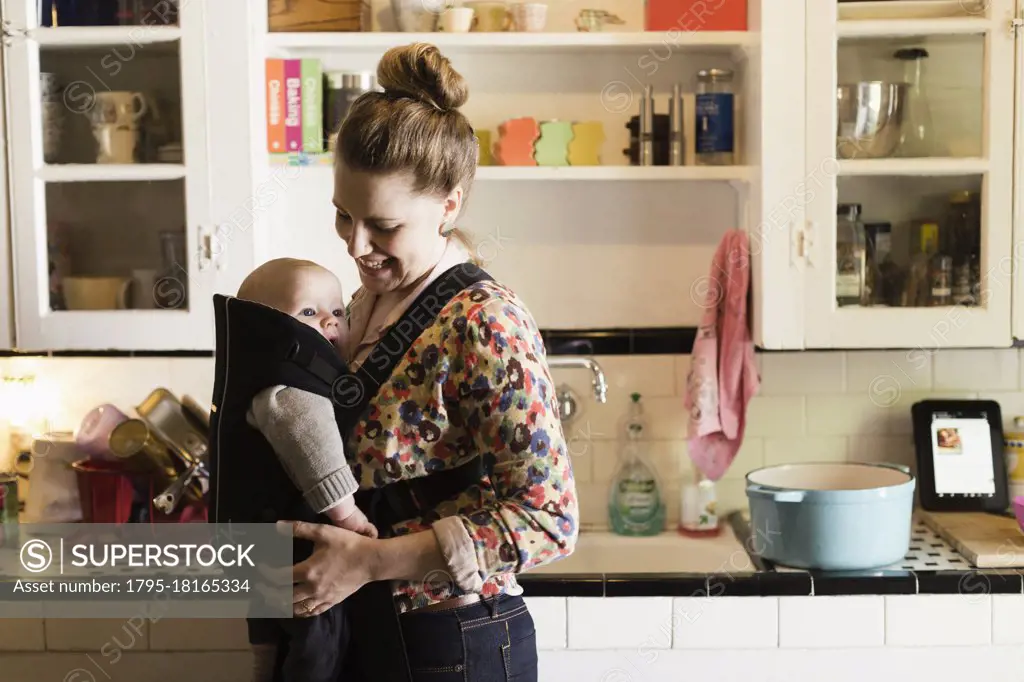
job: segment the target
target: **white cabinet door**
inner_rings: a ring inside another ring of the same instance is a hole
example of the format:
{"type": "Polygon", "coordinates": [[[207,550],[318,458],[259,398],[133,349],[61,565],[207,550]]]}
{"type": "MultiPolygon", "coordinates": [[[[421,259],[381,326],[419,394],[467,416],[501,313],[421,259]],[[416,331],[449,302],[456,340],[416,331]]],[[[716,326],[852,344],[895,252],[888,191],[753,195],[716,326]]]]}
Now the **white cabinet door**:
{"type": "Polygon", "coordinates": [[[854,3],[837,5],[834,0],[807,0],[807,173],[818,173],[806,217],[812,243],[805,298],[806,345],[810,348],[891,348],[998,347],[1011,345],[1011,292],[1013,288],[1013,202],[1014,36],[1009,27],[1016,0],[992,0],[979,9],[968,3],[854,3]],[[918,147],[881,133],[854,139],[877,116],[873,109],[852,107],[849,115],[839,116],[837,85],[872,81],[909,82],[919,66],[922,98],[910,89],[897,94],[905,98],[907,121],[924,121],[917,129],[926,131],[918,147]],[[870,234],[891,236],[870,241],[880,245],[873,255],[854,248],[837,253],[837,205],[857,205],[870,234]],[[874,274],[869,297],[858,282],[858,269],[874,274]],[[972,270],[972,252],[979,262],[972,270]]]}
{"type": "Polygon", "coordinates": [[[13,312],[11,282],[11,263],[8,237],[10,228],[9,183],[7,160],[7,145],[10,138],[6,122],[6,97],[4,88],[6,55],[0,47],[0,350],[10,350],[13,346],[13,312]]]}
{"type": "Polygon", "coordinates": [[[207,123],[209,106],[206,87],[207,49],[203,3],[181,3],[176,16],[150,14],[136,19],[137,26],[75,26],[41,27],[35,0],[9,0],[5,14],[14,29],[26,31],[7,47],[9,83],[15,297],[17,346],[22,349],[90,350],[95,349],[154,350],[211,349],[214,338],[211,300],[215,279],[211,222],[207,123]]]}
{"type": "Polygon", "coordinates": [[[805,139],[804,47],[799,37],[804,35],[804,0],[760,0],[749,2],[750,31],[759,32],[760,46],[751,56],[748,65],[753,105],[746,118],[748,146],[753,156],[750,162],[759,169],[759,179],[752,184],[747,221],[751,236],[754,341],[759,347],[773,349],[797,349],[803,347],[803,263],[797,252],[799,227],[804,224],[806,198],[803,162],[805,139]]]}
{"type": "Polygon", "coordinates": [[[1024,261],[1024,138],[1024,61],[1024,1],[1018,1],[1017,18],[1020,23],[1016,27],[1017,38],[1016,43],[1017,84],[1016,113],[1014,125],[1015,141],[1013,244],[1013,325],[1013,335],[1015,339],[1024,339],[1024,261]]]}

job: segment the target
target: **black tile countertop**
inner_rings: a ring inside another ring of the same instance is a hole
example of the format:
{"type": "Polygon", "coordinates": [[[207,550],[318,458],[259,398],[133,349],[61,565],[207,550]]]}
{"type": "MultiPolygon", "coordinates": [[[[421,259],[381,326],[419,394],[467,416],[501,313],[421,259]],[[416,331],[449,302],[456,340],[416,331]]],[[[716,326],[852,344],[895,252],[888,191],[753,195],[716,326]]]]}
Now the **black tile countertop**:
{"type": "Polygon", "coordinates": [[[970,594],[1024,594],[1024,573],[1015,569],[998,570],[928,571],[826,572],[818,571],[779,572],[767,571],[731,575],[686,573],[670,574],[626,574],[520,575],[519,580],[527,597],[727,597],[881,595],[970,594]]]}
{"type": "MultiPolygon", "coordinates": [[[[560,574],[549,569],[540,573],[524,574],[519,577],[526,597],[748,597],[874,595],[981,594],[1024,594],[1024,570],[1015,568],[991,569],[975,569],[951,547],[917,522],[912,532],[910,551],[901,563],[879,570],[855,571],[804,571],[775,566],[758,556],[740,550],[743,561],[731,561],[727,571],[654,573],[572,573],[560,574]]],[[[742,542],[749,534],[749,526],[741,514],[733,514],[729,520],[737,542],[742,542]]]]}

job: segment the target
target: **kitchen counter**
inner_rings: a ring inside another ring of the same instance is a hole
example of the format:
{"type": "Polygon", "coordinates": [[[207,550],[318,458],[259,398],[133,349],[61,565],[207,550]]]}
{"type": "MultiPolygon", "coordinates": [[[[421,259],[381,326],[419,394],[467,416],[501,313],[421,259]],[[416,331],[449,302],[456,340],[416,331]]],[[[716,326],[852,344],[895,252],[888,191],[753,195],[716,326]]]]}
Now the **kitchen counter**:
{"type": "Polygon", "coordinates": [[[752,545],[743,519],[734,517],[718,537],[696,539],[669,532],[653,537],[624,537],[606,532],[582,532],[572,556],[519,576],[527,597],[655,597],[904,595],[927,594],[1024,594],[1024,570],[1015,568],[977,570],[948,544],[920,523],[915,524],[910,550],[902,563],[876,570],[858,571],[806,571],[771,565],[746,550],[752,545]]]}

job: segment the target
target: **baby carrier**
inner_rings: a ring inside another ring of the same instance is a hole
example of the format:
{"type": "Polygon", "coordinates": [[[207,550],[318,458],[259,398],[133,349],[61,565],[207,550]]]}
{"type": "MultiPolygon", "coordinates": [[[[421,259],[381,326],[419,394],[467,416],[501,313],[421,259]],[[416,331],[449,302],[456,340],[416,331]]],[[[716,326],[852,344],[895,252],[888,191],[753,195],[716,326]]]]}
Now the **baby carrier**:
{"type": "MultiPolygon", "coordinates": [[[[472,285],[492,278],[468,262],[449,269],[426,288],[378,343],[357,372],[352,373],[323,335],[286,314],[258,303],[215,294],[216,361],[210,444],[209,520],[215,523],[270,523],[285,520],[331,523],[325,516],[316,514],[290,480],[268,441],[245,420],[253,399],[261,390],[278,385],[290,386],[333,399],[337,424],[345,439],[409,348],[455,295],[472,285]]],[[[389,582],[370,583],[340,604],[319,616],[284,621],[314,667],[303,679],[326,680],[339,679],[344,651],[351,635],[350,654],[358,656],[376,681],[410,680],[402,634],[389,582]],[[346,627],[346,615],[354,627],[346,627]]],[[[482,458],[476,457],[468,464],[421,478],[404,480],[356,493],[356,503],[385,538],[395,523],[416,517],[481,480],[484,474],[482,458]]],[[[268,637],[269,622],[250,621],[250,642],[268,637]]],[[[295,540],[294,563],[309,558],[313,548],[309,541],[295,540]]]]}

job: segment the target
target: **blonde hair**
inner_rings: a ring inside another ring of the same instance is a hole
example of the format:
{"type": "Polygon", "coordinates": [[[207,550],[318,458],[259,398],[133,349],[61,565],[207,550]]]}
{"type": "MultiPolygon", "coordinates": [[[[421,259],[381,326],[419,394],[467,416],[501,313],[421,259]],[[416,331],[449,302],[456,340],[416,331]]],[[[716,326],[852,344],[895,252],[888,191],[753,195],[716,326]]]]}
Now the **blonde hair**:
{"type": "MultiPolygon", "coordinates": [[[[464,79],[433,44],[415,43],[390,49],[382,56],[377,69],[377,79],[384,92],[365,92],[353,104],[337,132],[335,158],[353,170],[384,174],[404,173],[412,177],[415,191],[441,197],[447,196],[455,187],[462,186],[464,200],[473,182],[478,158],[478,143],[468,119],[458,110],[468,99],[468,87],[464,79]]],[[[462,230],[454,229],[446,234],[460,242],[472,253],[474,246],[462,230]]]]}
{"type": "Polygon", "coordinates": [[[236,298],[252,301],[273,307],[277,307],[284,288],[287,284],[285,279],[297,270],[308,269],[327,270],[320,265],[312,261],[292,258],[278,258],[267,261],[256,268],[241,282],[236,298]]]}

